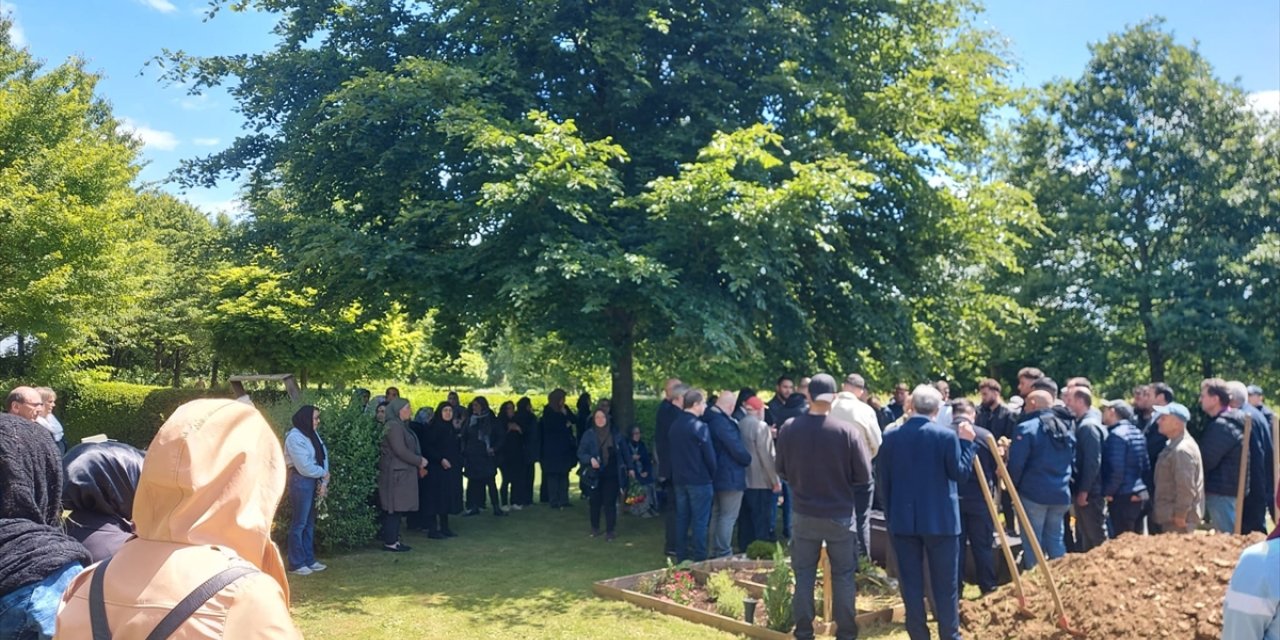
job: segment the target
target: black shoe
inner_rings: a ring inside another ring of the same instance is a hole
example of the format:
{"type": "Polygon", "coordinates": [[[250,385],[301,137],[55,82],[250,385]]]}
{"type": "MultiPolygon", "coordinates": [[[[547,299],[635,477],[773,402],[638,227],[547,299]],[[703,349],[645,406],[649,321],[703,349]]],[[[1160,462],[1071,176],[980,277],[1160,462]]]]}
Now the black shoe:
{"type": "Polygon", "coordinates": [[[479,509],[471,509],[463,512],[462,517],[469,517],[481,514],[479,509]]]}
{"type": "Polygon", "coordinates": [[[456,533],[449,529],[443,529],[440,533],[447,538],[451,538],[458,537],[456,533]]]}
{"type": "Polygon", "coordinates": [[[507,517],[509,514],[499,509],[493,512],[493,515],[499,517],[507,517]]]}
{"type": "Polygon", "coordinates": [[[382,550],[389,552],[406,552],[411,551],[411,547],[400,543],[395,544],[397,545],[383,545],[382,550]]]}
{"type": "Polygon", "coordinates": [[[446,539],[446,536],[442,533],[438,531],[430,531],[427,535],[428,538],[438,540],[446,539]]]}

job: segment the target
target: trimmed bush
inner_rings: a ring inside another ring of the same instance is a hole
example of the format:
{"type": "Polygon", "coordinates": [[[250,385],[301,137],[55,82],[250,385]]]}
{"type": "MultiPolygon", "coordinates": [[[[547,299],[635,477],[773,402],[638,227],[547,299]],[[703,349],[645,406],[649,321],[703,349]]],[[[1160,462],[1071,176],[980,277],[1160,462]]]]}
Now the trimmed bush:
{"type": "Polygon", "coordinates": [[[81,438],[100,433],[140,448],[146,448],[164,421],[176,408],[193,399],[227,395],[226,390],[177,389],[115,382],[82,384],[68,391],[59,391],[59,403],[63,409],[61,419],[66,430],[65,437],[69,447],[79,443],[81,438]]]}
{"type": "Polygon", "coordinates": [[[772,558],[775,552],[775,543],[763,540],[756,540],[749,544],[745,552],[746,556],[750,559],[755,560],[768,560],[772,558]]]}
{"type": "MultiPolygon", "coordinates": [[[[328,497],[320,504],[316,527],[316,547],[321,550],[346,549],[363,546],[373,539],[376,529],[376,511],[369,499],[375,492],[380,443],[383,427],[350,403],[349,393],[306,394],[301,402],[296,404],[285,401],[259,407],[282,440],[292,426],[291,419],[297,408],[305,404],[313,404],[319,409],[321,422],[319,432],[329,451],[330,483],[328,497]]],[[[273,536],[284,549],[291,513],[287,491],[273,525],[273,536]]]]}

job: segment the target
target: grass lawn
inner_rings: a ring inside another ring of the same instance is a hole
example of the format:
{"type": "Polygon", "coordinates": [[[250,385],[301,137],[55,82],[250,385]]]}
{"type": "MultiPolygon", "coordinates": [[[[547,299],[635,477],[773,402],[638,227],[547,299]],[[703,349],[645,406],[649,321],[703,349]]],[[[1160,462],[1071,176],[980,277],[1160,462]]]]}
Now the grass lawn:
{"type": "MultiPolygon", "coordinates": [[[[510,638],[600,638],[693,640],[730,637],[721,632],[618,602],[600,599],[591,593],[592,581],[664,567],[661,518],[640,519],[624,515],[619,522],[619,539],[611,543],[589,538],[586,501],[575,500],[575,507],[557,512],[540,505],[499,519],[490,514],[450,520],[460,537],[437,542],[413,531],[402,536],[414,551],[399,554],[384,552],[374,545],[364,550],[320,558],[330,569],[308,577],[291,576],[294,620],[308,639],[393,638],[505,639],[510,638]]],[[[900,625],[863,629],[860,637],[898,640],[907,638],[900,625]]]]}

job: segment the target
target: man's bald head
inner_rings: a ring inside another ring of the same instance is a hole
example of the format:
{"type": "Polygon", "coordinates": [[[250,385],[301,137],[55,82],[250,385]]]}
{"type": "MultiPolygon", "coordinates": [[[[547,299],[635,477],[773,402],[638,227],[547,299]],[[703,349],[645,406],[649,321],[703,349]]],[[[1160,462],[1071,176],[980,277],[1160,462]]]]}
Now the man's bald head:
{"type": "Polygon", "coordinates": [[[6,398],[5,407],[7,413],[20,416],[33,422],[40,415],[43,401],[38,391],[34,388],[26,386],[21,386],[12,390],[6,398]]]}
{"type": "Polygon", "coordinates": [[[1026,402],[1028,411],[1037,411],[1051,407],[1053,403],[1053,396],[1047,391],[1038,389],[1028,394],[1026,402]]]}
{"type": "Polygon", "coordinates": [[[665,394],[665,398],[670,401],[675,401],[675,388],[683,383],[677,378],[668,378],[665,383],[664,388],[665,394]]]}

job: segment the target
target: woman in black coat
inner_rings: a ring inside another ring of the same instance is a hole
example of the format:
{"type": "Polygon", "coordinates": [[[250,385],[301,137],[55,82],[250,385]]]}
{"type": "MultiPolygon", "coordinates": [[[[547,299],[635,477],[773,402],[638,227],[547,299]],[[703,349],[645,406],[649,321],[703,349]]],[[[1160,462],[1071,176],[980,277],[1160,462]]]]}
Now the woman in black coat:
{"type": "Polygon", "coordinates": [[[606,525],[606,540],[611,541],[615,539],[618,510],[617,503],[626,484],[625,478],[630,461],[623,458],[631,451],[620,435],[612,426],[606,410],[602,408],[592,413],[592,429],[584,433],[577,451],[578,460],[584,471],[583,480],[588,489],[591,530],[591,537],[600,536],[600,520],[603,513],[606,525]]]}
{"type": "Polygon", "coordinates": [[[463,508],[462,454],[460,441],[453,427],[453,407],[447,403],[441,403],[428,423],[424,427],[421,438],[424,457],[428,458],[430,471],[424,480],[425,491],[420,492],[421,504],[419,512],[425,516],[424,526],[430,539],[439,539],[457,536],[449,527],[449,516],[461,513],[463,508]]]}
{"type": "Polygon", "coordinates": [[[521,431],[523,438],[523,454],[521,458],[521,464],[517,471],[517,483],[513,490],[513,501],[516,507],[529,507],[533,505],[533,491],[535,472],[535,464],[540,456],[540,439],[538,429],[538,420],[532,409],[531,400],[527,397],[522,397],[516,404],[515,421],[521,431]]]}
{"type": "Polygon", "coordinates": [[[575,418],[565,405],[566,393],[561,389],[556,389],[548,395],[548,403],[543,412],[539,426],[541,455],[540,460],[543,482],[547,486],[550,503],[553,508],[562,508],[571,506],[569,499],[569,473],[577,464],[577,443],[574,432],[575,418]]]}
{"type": "Polygon", "coordinates": [[[478,395],[471,404],[471,414],[463,431],[463,453],[465,461],[465,475],[468,481],[466,493],[468,509],[463,516],[478,515],[485,506],[486,490],[495,516],[507,516],[501,508],[496,482],[497,466],[497,453],[501,446],[505,425],[491,412],[486,398],[478,395]]]}

